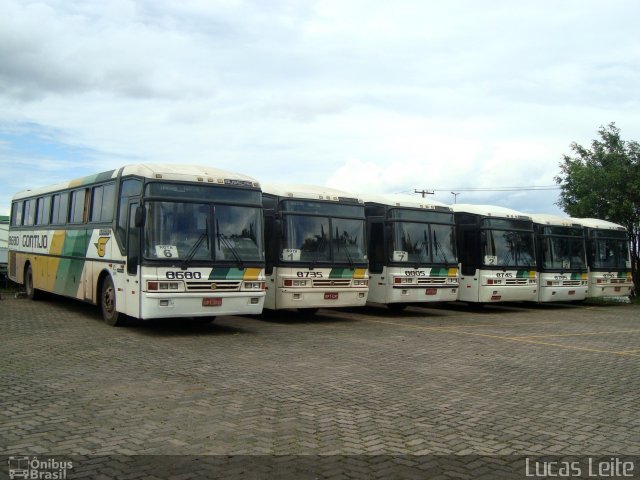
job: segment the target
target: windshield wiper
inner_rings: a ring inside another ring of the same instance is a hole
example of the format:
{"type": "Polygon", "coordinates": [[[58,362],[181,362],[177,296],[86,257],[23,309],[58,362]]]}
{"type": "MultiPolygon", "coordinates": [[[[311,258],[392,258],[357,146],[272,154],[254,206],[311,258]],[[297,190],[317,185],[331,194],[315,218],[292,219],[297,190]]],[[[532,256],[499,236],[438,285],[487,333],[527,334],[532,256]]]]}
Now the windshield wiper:
{"type": "MultiPolygon", "coordinates": [[[[448,264],[449,263],[448,256],[447,256],[438,239],[435,231],[435,229],[433,233],[435,252],[437,254],[439,254],[442,259],[444,264],[448,264]]],[[[426,231],[425,234],[426,236],[426,231]]]]}
{"type": "Polygon", "coordinates": [[[228,248],[234,257],[239,267],[240,268],[244,268],[242,259],[235,248],[232,243],[225,234],[220,232],[218,220],[216,220],[216,237],[218,241],[218,249],[221,250],[221,243],[228,248]]]}
{"type": "Polygon", "coordinates": [[[321,235],[320,236],[320,240],[318,241],[312,262],[310,268],[315,268],[316,263],[318,262],[321,251],[321,248],[325,246],[326,240],[323,226],[321,223],[320,227],[321,227],[320,231],[321,235]]]}
{"type": "MultiPolygon", "coordinates": [[[[353,270],[354,266],[354,262],[348,250],[348,247],[345,240],[344,250],[350,266],[353,270]]],[[[340,241],[338,232],[338,228],[336,226],[336,245],[338,252],[340,248],[340,241]]]]}
{"type": "Polygon", "coordinates": [[[187,254],[187,255],[181,264],[181,269],[186,271],[195,254],[203,242],[204,240],[208,238],[208,231],[204,231],[199,237],[196,242],[191,248],[187,254]]]}

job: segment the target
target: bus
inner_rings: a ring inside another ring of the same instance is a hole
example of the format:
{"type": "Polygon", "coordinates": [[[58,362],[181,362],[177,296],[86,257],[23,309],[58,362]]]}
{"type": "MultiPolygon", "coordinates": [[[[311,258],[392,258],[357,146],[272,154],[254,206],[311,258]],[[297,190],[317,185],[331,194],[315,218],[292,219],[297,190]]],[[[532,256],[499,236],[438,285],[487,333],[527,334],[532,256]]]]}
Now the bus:
{"type": "Polygon", "coordinates": [[[365,238],[364,201],[347,192],[324,187],[308,185],[264,185],[262,194],[265,224],[265,247],[267,290],[264,308],[273,310],[288,309],[299,309],[313,314],[318,308],[358,306],[365,305],[368,291],[369,277],[365,238]]]}
{"type": "Polygon", "coordinates": [[[540,214],[531,214],[536,236],[536,256],[539,279],[538,302],[577,301],[581,301],[586,299],[588,289],[587,282],[587,269],[586,252],[584,232],[582,226],[573,220],[554,215],[540,214]]]}
{"type": "Polygon", "coordinates": [[[592,218],[572,218],[584,228],[586,241],[588,272],[588,291],[587,298],[604,297],[617,297],[630,296],[633,290],[630,254],[630,245],[628,233],[625,227],[608,221],[592,218]]]}
{"type": "Polygon", "coordinates": [[[127,316],[142,319],[177,317],[194,317],[209,321],[218,315],[259,314],[263,309],[265,290],[261,190],[258,182],[248,176],[202,166],[138,164],[127,166],[48,187],[16,194],[12,200],[9,240],[9,278],[25,287],[27,297],[34,299],[42,292],[70,297],[98,305],[106,324],[117,325],[127,316]]]}
{"type": "Polygon", "coordinates": [[[458,296],[459,277],[455,238],[455,227],[453,210],[443,203],[400,194],[361,195],[365,202],[365,213],[367,220],[367,235],[370,277],[368,303],[385,305],[392,310],[400,310],[411,303],[456,301],[458,296]]]}
{"type": "Polygon", "coordinates": [[[536,267],[535,246],[533,224],[531,217],[517,211],[503,207],[488,205],[452,204],[456,225],[456,236],[460,270],[460,281],[459,300],[472,303],[487,303],[521,301],[538,301],[538,275],[536,267]]]}

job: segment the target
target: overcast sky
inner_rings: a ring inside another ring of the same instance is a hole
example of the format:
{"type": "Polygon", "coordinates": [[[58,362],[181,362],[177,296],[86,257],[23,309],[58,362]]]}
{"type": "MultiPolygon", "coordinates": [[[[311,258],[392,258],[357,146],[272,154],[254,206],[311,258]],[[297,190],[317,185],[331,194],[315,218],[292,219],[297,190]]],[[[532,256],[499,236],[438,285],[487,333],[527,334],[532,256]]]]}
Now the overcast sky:
{"type": "MultiPolygon", "coordinates": [[[[452,190],[474,187],[552,186],[563,154],[569,154],[571,141],[588,146],[601,125],[615,122],[625,140],[640,140],[640,33],[640,3],[636,0],[409,1],[343,0],[317,1],[166,0],[0,1],[0,214],[7,214],[13,193],[114,168],[128,163],[155,162],[206,164],[251,175],[262,182],[294,182],[331,186],[354,192],[413,193],[414,189],[437,190],[431,198],[453,204],[452,190]]],[[[457,203],[492,203],[528,212],[561,213],[556,205],[558,190],[521,192],[459,193],[457,203]]]]}

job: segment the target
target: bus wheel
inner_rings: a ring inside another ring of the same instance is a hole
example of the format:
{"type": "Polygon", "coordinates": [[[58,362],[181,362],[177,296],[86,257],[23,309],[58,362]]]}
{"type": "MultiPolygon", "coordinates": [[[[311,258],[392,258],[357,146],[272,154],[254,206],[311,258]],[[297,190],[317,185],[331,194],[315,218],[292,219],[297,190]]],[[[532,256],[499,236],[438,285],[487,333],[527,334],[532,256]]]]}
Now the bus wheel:
{"type": "Polygon", "coordinates": [[[122,323],[119,312],[116,309],[116,294],[112,278],[107,275],[102,285],[100,300],[100,305],[103,319],[105,323],[111,326],[117,326],[122,323]]]}
{"type": "Polygon", "coordinates": [[[24,281],[24,286],[26,293],[27,298],[32,300],[36,300],[40,298],[39,291],[34,288],[33,278],[33,274],[31,265],[28,265],[25,272],[24,281]]]}

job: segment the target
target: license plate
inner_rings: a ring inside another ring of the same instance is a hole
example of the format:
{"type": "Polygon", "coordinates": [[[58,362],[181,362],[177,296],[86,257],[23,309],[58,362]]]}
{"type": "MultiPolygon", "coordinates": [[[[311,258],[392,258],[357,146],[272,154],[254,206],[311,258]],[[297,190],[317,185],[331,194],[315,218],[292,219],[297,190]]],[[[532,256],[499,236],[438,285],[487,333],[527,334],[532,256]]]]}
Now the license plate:
{"type": "Polygon", "coordinates": [[[570,295],[575,295],[576,291],[575,293],[575,290],[571,290],[567,293],[570,295]]]}
{"type": "Polygon", "coordinates": [[[339,293],[337,292],[325,292],[324,295],[324,299],[327,300],[337,300],[339,296],[339,293]]]}
{"type": "Polygon", "coordinates": [[[436,295],[437,293],[437,289],[435,288],[427,288],[425,292],[426,295],[436,295]]]}
{"type": "Polygon", "coordinates": [[[222,305],[222,298],[217,297],[219,298],[203,298],[202,301],[202,306],[207,307],[213,306],[213,307],[222,305]]]}
{"type": "Polygon", "coordinates": [[[615,287],[614,290],[615,292],[619,292],[621,291],[621,287],[617,286],[619,287],[615,287]]]}

